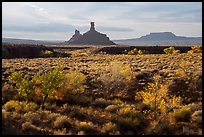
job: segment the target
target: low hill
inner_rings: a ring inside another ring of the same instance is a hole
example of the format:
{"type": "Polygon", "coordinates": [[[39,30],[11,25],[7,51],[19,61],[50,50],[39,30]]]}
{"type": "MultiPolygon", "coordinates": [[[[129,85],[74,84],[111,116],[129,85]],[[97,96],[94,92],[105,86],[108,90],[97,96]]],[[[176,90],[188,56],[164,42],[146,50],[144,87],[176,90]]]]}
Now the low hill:
{"type": "Polygon", "coordinates": [[[59,43],[64,41],[52,41],[38,40],[25,39],[21,39],[7,38],[2,38],[2,43],[6,43],[21,44],[58,44],[59,43]]]}

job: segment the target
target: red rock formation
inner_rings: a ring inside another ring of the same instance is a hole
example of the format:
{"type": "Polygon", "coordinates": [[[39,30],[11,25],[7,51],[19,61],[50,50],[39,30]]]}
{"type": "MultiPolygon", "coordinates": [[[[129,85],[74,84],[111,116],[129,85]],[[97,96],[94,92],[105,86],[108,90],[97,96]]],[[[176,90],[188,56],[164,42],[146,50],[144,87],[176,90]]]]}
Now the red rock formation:
{"type": "Polygon", "coordinates": [[[94,26],[94,22],[91,22],[91,26],[89,31],[85,33],[81,36],[82,35],[78,35],[78,31],[76,36],[76,30],[75,33],[69,41],[66,42],[69,44],[85,44],[100,45],[117,45],[109,39],[106,35],[107,34],[103,34],[96,31],[94,26]]]}
{"type": "Polygon", "coordinates": [[[77,30],[75,30],[75,33],[69,41],[66,42],[71,43],[77,40],[82,37],[82,33],[81,35],[80,32],[77,30]]]}

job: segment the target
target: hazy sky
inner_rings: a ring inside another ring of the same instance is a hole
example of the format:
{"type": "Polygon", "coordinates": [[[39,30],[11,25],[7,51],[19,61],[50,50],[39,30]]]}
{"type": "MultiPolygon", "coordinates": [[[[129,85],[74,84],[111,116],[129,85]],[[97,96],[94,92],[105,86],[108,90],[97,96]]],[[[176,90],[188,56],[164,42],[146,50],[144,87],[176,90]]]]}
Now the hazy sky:
{"type": "Polygon", "coordinates": [[[79,30],[82,34],[86,32],[90,29],[90,22],[94,21],[96,30],[107,35],[111,40],[131,38],[137,38],[150,33],[151,32],[172,32],[176,35],[181,36],[202,36],[202,2],[2,2],[2,37],[17,38],[26,38],[40,40],[69,40],[74,33],[75,29],[79,30]]]}

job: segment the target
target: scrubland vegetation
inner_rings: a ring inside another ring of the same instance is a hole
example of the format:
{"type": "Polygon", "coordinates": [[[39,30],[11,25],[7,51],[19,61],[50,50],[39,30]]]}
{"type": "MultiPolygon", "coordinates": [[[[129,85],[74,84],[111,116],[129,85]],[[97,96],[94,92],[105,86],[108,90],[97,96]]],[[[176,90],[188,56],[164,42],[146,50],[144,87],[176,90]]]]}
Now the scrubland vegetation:
{"type": "Polygon", "coordinates": [[[146,52],[136,48],[126,52],[126,54],[113,55],[102,53],[96,53],[96,49],[92,48],[83,49],[69,52],[70,57],[53,57],[53,51],[42,51],[47,58],[22,58],[2,59],[2,134],[10,134],[31,135],[35,134],[52,135],[202,135],[202,49],[194,45],[191,50],[186,53],[181,53],[175,48],[170,47],[164,50],[163,54],[146,54],[146,52]]]}

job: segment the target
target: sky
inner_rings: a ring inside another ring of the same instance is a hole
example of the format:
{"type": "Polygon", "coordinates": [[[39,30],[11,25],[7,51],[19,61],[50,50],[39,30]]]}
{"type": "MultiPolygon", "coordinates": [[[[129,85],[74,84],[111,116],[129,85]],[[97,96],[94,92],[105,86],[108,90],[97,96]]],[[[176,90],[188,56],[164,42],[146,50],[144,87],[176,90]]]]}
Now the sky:
{"type": "Polygon", "coordinates": [[[95,22],[95,27],[98,32],[105,34],[112,40],[122,39],[137,38],[144,36],[152,32],[173,32],[176,36],[198,37],[202,37],[202,2],[2,2],[2,37],[11,38],[16,38],[40,40],[61,40],[66,41],[70,39],[74,33],[76,29],[82,34],[86,32],[90,29],[90,22],[95,22]]]}

